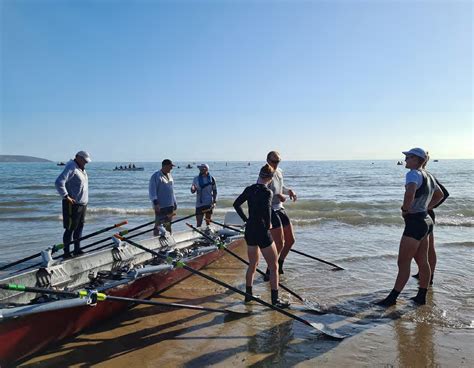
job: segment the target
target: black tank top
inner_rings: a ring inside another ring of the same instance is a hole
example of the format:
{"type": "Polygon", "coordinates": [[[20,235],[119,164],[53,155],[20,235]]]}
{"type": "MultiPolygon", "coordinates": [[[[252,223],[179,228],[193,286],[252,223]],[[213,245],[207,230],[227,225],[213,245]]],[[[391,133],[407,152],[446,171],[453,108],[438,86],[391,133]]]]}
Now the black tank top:
{"type": "Polygon", "coordinates": [[[266,186],[262,184],[255,184],[246,188],[242,194],[236,199],[233,205],[236,211],[242,219],[245,222],[252,225],[263,225],[266,229],[270,229],[272,191],[266,186]],[[248,202],[249,217],[247,218],[241,207],[244,202],[248,202]]]}

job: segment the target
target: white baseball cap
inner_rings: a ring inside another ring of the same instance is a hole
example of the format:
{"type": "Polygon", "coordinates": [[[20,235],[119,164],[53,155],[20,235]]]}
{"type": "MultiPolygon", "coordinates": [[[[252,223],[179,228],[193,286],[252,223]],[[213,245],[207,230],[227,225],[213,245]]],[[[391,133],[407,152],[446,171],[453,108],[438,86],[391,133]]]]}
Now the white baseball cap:
{"type": "Polygon", "coordinates": [[[209,170],[209,165],[204,163],[201,164],[197,166],[199,169],[203,169],[204,168],[208,170],[209,170]]]}
{"type": "Polygon", "coordinates": [[[405,155],[414,155],[424,159],[428,158],[427,157],[426,151],[421,148],[413,148],[408,151],[403,151],[402,153],[405,155]]]}
{"type": "Polygon", "coordinates": [[[86,162],[86,163],[90,163],[91,162],[91,158],[89,153],[85,151],[81,151],[77,152],[76,156],[79,156],[83,158],[86,162]]]}

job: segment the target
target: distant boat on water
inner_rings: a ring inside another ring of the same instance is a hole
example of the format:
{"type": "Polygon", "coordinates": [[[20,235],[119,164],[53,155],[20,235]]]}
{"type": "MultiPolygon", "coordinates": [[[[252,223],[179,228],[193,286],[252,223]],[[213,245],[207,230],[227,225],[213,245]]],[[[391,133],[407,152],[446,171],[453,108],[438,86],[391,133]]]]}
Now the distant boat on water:
{"type": "Polygon", "coordinates": [[[440,162],[439,161],[438,159],[436,159],[432,161],[436,162],[440,162]]]}
{"type": "Polygon", "coordinates": [[[397,164],[398,165],[403,165],[402,161],[398,161],[397,164]]]}
{"type": "Polygon", "coordinates": [[[63,162],[59,162],[58,164],[57,162],[57,166],[63,166],[67,165],[63,162]]]}
{"type": "Polygon", "coordinates": [[[188,169],[190,169],[194,167],[190,164],[189,164],[185,167],[188,169]]]}
{"type": "Polygon", "coordinates": [[[130,164],[131,165],[126,166],[128,165],[121,166],[117,166],[112,170],[115,171],[144,171],[144,168],[142,167],[137,167],[133,164],[134,165],[130,164]]]}

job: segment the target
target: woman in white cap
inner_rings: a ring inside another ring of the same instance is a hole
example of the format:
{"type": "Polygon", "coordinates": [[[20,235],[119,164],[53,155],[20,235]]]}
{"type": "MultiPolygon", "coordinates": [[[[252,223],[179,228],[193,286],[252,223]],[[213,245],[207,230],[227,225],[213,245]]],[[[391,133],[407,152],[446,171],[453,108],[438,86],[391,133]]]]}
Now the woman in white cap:
{"type": "MultiPolygon", "coordinates": [[[[288,307],[289,303],[279,299],[278,294],[279,275],[278,274],[278,254],[270,232],[271,224],[271,210],[272,192],[267,186],[273,180],[274,170],[270,165],[266,164],[261,168],[257,183],[245,188],[243,192],[235,201],[233,205],[236,211],[246,224],[245,229],[245,238],[247,245],[249,264],[246,275],[246,293],[252,295],[252,289],[254,277],[259,259],[259,250],[261,251],[267,263],[270,273],[271,296],[272,304],[282,308],[288,307]],[[248,202],[248,219],[241,207],[244,202],[248,202]]],[[[250,298],[246,297],[244,302],[251,302],[250,298]]]]}
{"type": "Polygon", "coordinates": [[[196,214],[197,228],[202,225],[203,218],[205,212],[206,224],[209,225],[212,217],[212,210],[216,204],[217,194],[217,187],[215,179],[209,174],[209,165],[205,164],[200,164],[198,167],[200,171],[199,175],[194,178],[191,188],[191,194],[197,193],[196,200],[196,214]]]}
{"type": "Polygon", "coordinates": [[[70,244],[74,238],[74,254],[79,255],[83,253],[80,248],[80,242],[76,240],[81,238],[84,224],[88,200],[88,177],[84,166],[91,161],[90,155],[85,151],[80,151],[76,154],[75,159],[69,161],[65,166],[63,171],[54,182],[59,195],[63,198],[62,203],[63,225],[65,230],[63,235],[64,253],[64,258],[71,257],[70,248],[70,244]]]}
{"type": "MultiPolygon", "coordinates": [[[[434,230],[428,237],[429,246],[428,251],[428,260],[430,267],[431,274],[430,285],[434,284],[433,283],[434,273],[437,261],[437,257],[434,244],[434,230]]],[[[443,193],[443,199],[438,203],[431,209],[428,209],[428,214],[432,221],[435,225],[435,216],[434,209],[438,207],[449,197],[449,193],[445,187],[439,182],[437,178],[433,176],[443,193]]],[[[422,167],[425,171],[429,158],[429,154],[430,153],[426,152],[427,157],[422,167]]],[[[413,275],[414,278],[419,279],[419,273],[413,275]]]]}
{"type": "Polygon", "coordinates": [[[411,261],[414,257],[419,267],[420,285],[417,295],[412,300],[416,303],[422,305],[426,303],[426,295],[430,279],[430,268],[427,257],[428,247],[428,235],[433,231],[433,223],[431,219],[427,214],[428,210],[433,208],[443,197],[443,193],[437,184],[433,176],[421,168],[427,157],[426,152],[420,148],[415,148],[404,152],[405,156],[406,168],[410,169],[406,176],[405,194],[401,209],[405,224],[405,228],[400,243],[398,258],[398,275],[393,289],[385,299],[376,304],[387,307],[396,304],[397,298],[409,279],[411,261]]]}

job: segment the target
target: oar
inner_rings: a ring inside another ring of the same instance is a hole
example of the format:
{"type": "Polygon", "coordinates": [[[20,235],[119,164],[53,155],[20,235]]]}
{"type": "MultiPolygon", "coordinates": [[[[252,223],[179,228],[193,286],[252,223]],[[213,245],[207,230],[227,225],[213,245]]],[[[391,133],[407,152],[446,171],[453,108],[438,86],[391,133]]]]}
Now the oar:
{"type": "MultiPolygon", "coordinates": [[[[76,240],[73,240],[65,245],[70,245],[76,241],[80,241],[85,240],[97,235],[122,226],[128,223],[128,221],[124,221],[113,225],[84,236],[76,240]]],[[[11,267],[22,263],[35,258],[41,256],[41,252],[35,254],[0,267],[0,271],[4,270],[11,267]]],[[[64,248],[65,244],[61,243],[53,246],[52,249],[52,253],[64,248]]]]}
{"type": "Polygon", "coordinates": [[[44,294],[65,296],[70,297],[78,297],[82,298],[87,297],[92,297],[92,302],[101,301],[111,301],[133,303],[138,304],[160,306],[172,308],[205,311],[230,314],[242,316],[250,315],[252,312],[244,311],[237,311],[225,308],[221,309],[192,305],[177,303],[167,303],[148,300],[113,296],[102,293],[92,291],[82,290],[74,292],[56,290],[47,288],[29,287],[23,285],[11,284],[0,284],[0,289],[44,294]]]}
{"type": "MultiPolygon", "coordinates": [[[[186,225],[192,229],[200,234],[207,239],[212,243],[217,245],[221,249],[225,251],[233,256],[245,264],[249,266],[249,262],[238,255],[226,247],[224,243],[214,239],[208,235],[192,225],[188,223],[186,225]]],[[[298,294],[281,283],[279,283],[279,287],[286,291],[301,301],[305,306],[308,310],[320,314],[324,314],[320,309],[316,307],[315,303],[309,301],[302,297],[298,294]]],[[[265,272],[257,268],[256,271],[261,275],[265,276],[265,272]]]]}
{"type": "MultiPolygon", "coordinates": [[[[235,292],[241,295],[249,298],[265,306],[313,328],[333,338],[342,339],[346,337],[346,336],[340,334],[332,329],[321,323],[313,323],[306,320],[285,310],[271,304],[253,295],[248,294],[234,287],[215,278],[205,274],[187,265],[181,260],[174,261],[174,267],[180,267],[192,273],[200,276],[208,280],[235,292]]],[[[118,235],[114,235],[119,239],[128,243],[136,247],[152,254],[160,259],[167,260],[167,256],[159,253],[140,244],[118,235]]]]}
{"type": "Polygon", "coordinates": [[[334,267],[334,271],[343,270],[345,269],[335,264],[324,260],[313,256],[302,252],[294,249],[291,249],[289,250],[298,254],[302,255],[320,262],[330,265],[334,267]]]}
{"type": "MultiPolygon", "coordinates": [[[[339,270],[343,270],[345,269],[335,264],[316,257],[310,255],[294,249],[290,249],[290,251],[294,252],[307,257],[318,261],[332,266],[334,267],[336,271],[339,270]]],[[[211,220],[212,223],[237,232],[243,232],[242,230],[234,227],[223,224],[213,220],[211,220]]]]}
{"type": "MultiPolygon", "coordinates": [[[[155,224],[155,220],[128,230],[124,230],[118,233],[121,236],[123,236],[137,230],[150,225],[155,224]]],[[[197,215],[196,214],[195,212],[194,214],[188,215],[184,217],[174,220],[170,222],[171,225],[188,219],[197,215]]],[[[154,228],[151,228],[138,233],[128,237],[129,238],[133,238],[145,234],[154,230],[154,228]]],[[[95,249],[93,250],[96,251],[102,249],[115,244],[116,243],[112,242],[109,243],[95,249]]],[[[98,242],[91,244],[81,249],[86,249],[93,246],[98,244],[98,242]]],[[[201,213],[205,213],[209,211],[211,210],[205,210],[201,213]]],[[[107,240],[110,238],[106,238],[102,242],[107,240]]]]}
{"type": "MultiPolygon", "coordinates": [[[[123,230],[118,234],[122,236],[130,233],[150,225],[155,224],[155,221],[150,221],[150,222],[140,225],[134,228],[127,230],[123,230]]],[[[92,247],[108,241],[111,237],[108,237],[82,247],[82,250],[88,249],[92,247]]],[[[176,223],[190,218],[196,215],[196,213],[186,216],[177,220],[171,221],[171,225],[176,223]]],[[[32,268],[41,266],[42,262],[34,264],[20,270],[16,271],[18,273],[32,268]]],[[[95,251],[106,248],[115,244],[114,242],[110,242],[106,244],[92,250],[95,251]]],[[[153,228],[139,233],[132,236],[130,238],[136,237],[144,234],[149,232],[153,230],[153,228]]],[[[52,258],[55,260],[63,258],[63,255],[52,258]]],[[[202,211],[207,212],[208,210],[202,211]]]]}

